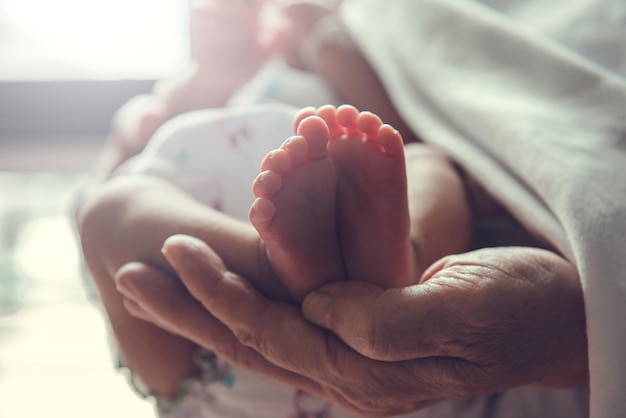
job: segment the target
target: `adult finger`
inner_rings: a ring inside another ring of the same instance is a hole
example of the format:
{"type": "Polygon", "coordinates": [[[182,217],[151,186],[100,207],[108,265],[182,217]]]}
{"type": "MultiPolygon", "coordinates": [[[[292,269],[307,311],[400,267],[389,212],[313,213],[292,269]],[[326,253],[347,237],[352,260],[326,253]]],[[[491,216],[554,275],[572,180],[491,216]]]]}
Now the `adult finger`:
{"type": "Polygon", "coordinates": [[[451,354],[442,343],[446,336],[453,333],[454,323],[459,321],[451,317],[448,306],[453,298],[446,286],[432,283],[384,290],[373,285],[358,281],[342,281],[328,284],[309,294],[303,302],[303,315],[310,321],[333,332],[348,345],[361,354],[372,359],[388,361],[397,361],[447,355],[451,354]]]}
{"type": "MultiPolygon", "coordinates": [[[[238,342],[256,352],[280,370],[291,372],[311,383],[308,391],[360,415],[374,411],[389,411],[389,406],[372,397],[363,398],[364,386],[370,388],[374,386],[368,382],[381,376],[394,375],[408,382],[412,373],[401,364],[379,364],[361,355],[344,344],[334,335],[308,322],[296,306],[281,302],[270,301],[264,297],[242,278],[227,270],[217,256],[201,240],[181,235],[168,238],[163,247],[165,255],[193,296],[201,302],[207,310],[232,331],[238,342]]],[[[392,407],[394,412],[412,410],[416,408],[412,400],[402,400],[401,406],[397,406],[395,398],[392,407]]]]}
{"type": "Polygon", "coordinates": [[[481,250],[444,258],[432,266],[425,274],[420,284],[404,288],[383,290],[354,281],[337,282],[326,285],[307,296],[303,303],[303,313],[306,318],[338,335],[344,342],[363,355],[373,359],[392,361],[441,356],[466,358],[469,346],[475,347],[477,338],[482,335],[488,340],[490,334],[506,325],[513,326],[511,317],[519,317],[528,295],[538,291],[531,278],[536,275],[536,257],[520,248],[507,251],[481,250]]]}
{"type": "Polygon", "coordinates": [[[312,324],[303,317],[296,306],[267,300],[242,278],[226,270],[223,263],[202,241],[190,237],[176,236],[168,239],[164,245],[164,254],[192,295],[196,298],[221,322],[230,329],[239,342],[252,349],[281,370],[287,370],[317,383],[312,392],[358,415],[387,416],[413,411],[438,400],[459,397],[466,393],[450,370],[459,370],[456,359],[431,359],[391,362],[372,360],[351,349],[334,335],[312,324]]]}
{"type": "Polygon", "coordinates": [[[310,323],[303,318],[298,307],[290,304],[270,301],[264,297],[246,281],[232,272],[227,271],[217,256],[202,241],[181,235],[168,238],[164,246],[164,255],[172,265],[192,295],[200,301],[208,311],[229,328],[240,343],[252,348],[278,367],[306,376],[318,382],[329,383],[348,365],[362,362],[364,366],[367,360],[345,346],[333,335],[310,323]],[[208,277],[206,271],[213,271],[208,277]]]}
{"type": "Polygon", "coordinates": [[[240,367],[248,369],[280,382],[314,393],[321,393],[319,385],[309,379],[276,367],[266,360],[255,351],[240,344],[230,330],[214,317],[195,299],[189,294],[180,281],[147,264],[135,262],[122,266],[116,275],[117,288],[128,300],[124,302],[130,313],[187,339],[213,352],[220,357],[240,367]]]}
{"type": "MultiPolygon", "coordinates": [[[[115,282],[118,290],[125,298],[125,306],[129,307],[132,313],[144,320],[148,320],[169,331],[178,334],[191,332],[187,328],[195,329],[199,326],[194,322],[202,322],[211,321],[220,326],[218,321],[206,315],[206,311],[198,304],[177,279],[149,264],[138,262],[131,262],[120,267],[115,276],[115,282]],[[162,318],[167,319],[178,313],[190,317],[198,318],[197,321],[186,322],[171,328],[171,321],[161,321],[162,318]]],[[[215,333],[220,332],[220,335],[213,335],[221,340],[228,337],[228,330],[223,327],[215,326],[208,328],[215,333]]]]}

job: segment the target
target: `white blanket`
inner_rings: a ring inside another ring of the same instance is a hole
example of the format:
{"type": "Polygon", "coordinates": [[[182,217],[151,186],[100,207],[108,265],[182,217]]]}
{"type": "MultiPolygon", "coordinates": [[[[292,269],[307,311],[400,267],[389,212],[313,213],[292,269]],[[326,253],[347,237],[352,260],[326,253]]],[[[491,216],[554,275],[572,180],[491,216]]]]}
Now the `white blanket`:
{"type": "Polygon", "coordinates": [[[544,235],[577,267],[581,277],[586,306],[591,376],[591,417],[598,418],[626,416],[623,399],[626,392],[626,156],[626,3],[622,0],[574,0],[567,2],[536,0],[478,1],[462,0],[354,0],[345,3],[343,19],[382,78],[401,113],[423,139],[444,148],[489,188],[528,228],[544,235]]]}

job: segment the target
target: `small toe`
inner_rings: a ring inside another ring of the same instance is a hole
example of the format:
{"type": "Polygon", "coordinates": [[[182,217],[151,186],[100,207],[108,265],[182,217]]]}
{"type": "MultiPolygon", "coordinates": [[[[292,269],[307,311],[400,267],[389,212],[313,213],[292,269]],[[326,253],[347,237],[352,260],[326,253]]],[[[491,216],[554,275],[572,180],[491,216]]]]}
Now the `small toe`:
{"type": "Polygon", "coordinates": [[[377,141],[382,147],[385,153],[389,155],[400,155],[404,153],[404,143],[401,134],[395,129],[391,125],[383,124],[378,130],[377,137],[377,141]]]}
{"type": "Polygon", "coordinates": [[[293,127],[293,131],[297,133],[299,125],[302,121],[310,116],[316,115],[317,110],[316,108],[311,106],[312,107],[306,107],[302,109],[298,112],[294,118],[293,127]]]}
{"type": "Polygon", "coordinates": [[[360,131],[364,133],[368,140],[375,140],[377,135],[379,134],[379,130],[383,123],[379,116],[373,113],[368,111],[363,111],[358,116],[357,125],[360,131]]]}
{"type": "Polygon", "coordinates": [[[257,176],[253,182],[252,187],[252,191],[255,197],[260,197],[271,198],[282,186],[282,177],[278,174],[274,172],[270,171],[263,171],[257,176]]]}
{"type": "Polygon", "coordinates": [[[253,202],[249,212],[249,219],[252,224],[260,234],[264,234],[266,229],[273,219],[276,212],[276,207],[268,198],[260,197],[253,202]]]}
{"type": "Polygon", "coordinates": [[[321,107],[317,109],[316,114],[325,121],[328,127],[330,134],[331,139],[336,138],[344,134],[345,129],[341,126],[337,120],[337,108],[331,105],[327,105],[321,107]]]}
{"type": "Polygon", "coordinates": [[[277,149],[269,152],[263,160],[260,167],[261,171],[272,171],[280,175],[284,174],[288,171],[291,166],[291,158],[288,153],[288,152],[283,149],[277,149]]]}
{"type": "Polygon", "coordinates": [[[280,149],[284,151],[289,155],[292,165],[301,163],[305,161],[308,157],[309,151],[309,147],[307,139],[301,135],[297,135],[290,137],[281,144],[280,149]]]}
{"type": "Polygon", "coordinates": [[[359,116],[359,112],[357,108],[351,105],[341,105],[337,110],[337,117],[338,123],[344,127],[352,127],[356,125],[359,116]]]}
{"type": "Polygon", "coordinates": [[[316,112],[317,115],[327,122],[328,125],[331,126],[337,124],[336,113],[337,115],[337,108],[332,105],[324,105],[326,106],[319,107],[316,112]]]}

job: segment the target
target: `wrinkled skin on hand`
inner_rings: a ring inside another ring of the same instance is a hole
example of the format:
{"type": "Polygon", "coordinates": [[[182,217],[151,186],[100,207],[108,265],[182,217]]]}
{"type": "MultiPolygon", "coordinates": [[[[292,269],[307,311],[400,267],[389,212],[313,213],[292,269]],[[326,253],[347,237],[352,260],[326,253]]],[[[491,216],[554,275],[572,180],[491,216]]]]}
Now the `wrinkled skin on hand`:
{"type": "Polygon", "coordinates": [[[527,384],[555,387],[586,386],[588,378],[584,308],[579,281],[574,269],[562,259],[547,251],[518,247],[486,249],[442,259],[426,272],[420,284],[399,289],[384,290],[367,283],[347,281],[328,284],[307,296],[301,310],[291,305],[268,300],[244,279],[226,270],[218,256],[199,240],[179,236],[168,239],[164,253],[186,287],[148,266],[135,263],[118,273],[118,286],[127,297],[127,306],[131,313],[198,343],[237,365],[322,397],[351,412],[367,416],[384,416],[410,412],[444,400],[488,394],[527,384]]]}

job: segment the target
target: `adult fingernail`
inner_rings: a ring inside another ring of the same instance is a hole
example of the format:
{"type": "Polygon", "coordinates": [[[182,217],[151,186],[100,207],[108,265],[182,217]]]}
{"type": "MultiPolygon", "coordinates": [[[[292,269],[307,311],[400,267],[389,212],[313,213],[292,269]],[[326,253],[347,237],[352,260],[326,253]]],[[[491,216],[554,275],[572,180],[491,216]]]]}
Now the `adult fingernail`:
{"type": "Polygon", "coordinates": [[[193,273],[198,268],[209,269],[223,275],[227,270],[221,258],[203,241],[197,238],[186,235],[173,235],[166,239],[161,250],[164,256],[168,262],[181,277],[187,273],[193,273]]]}
{"type": "Polygon", "coordinates": [[[116,288],[121,294],[130,299],[135,300],[137,299],[137,291],[133,284],[133,279],[135,271],[135,263],[129,263],[121,267],[115,275],[114,280],[116,288]]]}
{"type": "Polygon", "coordinates": [[[131,299],[124,299],[123,304],[127,311],[133,316],[140,319],[147,321],[151,320],[152,318],[148,312],[139,304],[131,299]]]}
{"type": "Polygon", "coordinates": [[[322,291],[314,291],[306,297],[303,303],[303,314],[308,320],[324,328],[330,328],[331,324],[331,318],[332,308],[334,303],[333,298],[330,294],[322,291]]]}
{"type": "Polygon", "coordinates": [[[167,238],[164,243],[161,250],[164,256],[171,265],[176,269],[178,262],[178,251],[181,247],[189,249],[196,250],[200,248],[200,241],[196,238],[190,236],[184,235],[174,235],[167,238]]]}
{"type": "Polygon", "coordinates": [[[122,282],[119,282],[115,284],[117,289],[122,295],[131,300],[136,300],[137,298],[136,292],[133,288],[122,282]]]}

